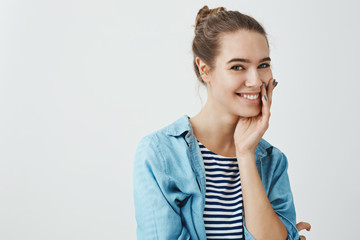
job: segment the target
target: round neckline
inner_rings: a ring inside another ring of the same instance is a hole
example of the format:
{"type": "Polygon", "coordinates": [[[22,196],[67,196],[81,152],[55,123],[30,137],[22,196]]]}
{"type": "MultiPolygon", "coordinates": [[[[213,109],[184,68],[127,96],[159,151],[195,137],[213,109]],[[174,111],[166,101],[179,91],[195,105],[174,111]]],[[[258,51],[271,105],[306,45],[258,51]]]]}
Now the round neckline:
{"type": "Polygon", "coordinates": [[[202,145],[205,149],[211,153],[216,155],[217,156],[222,157],[220,158],[224,158],[231,159],[229,158],[233,159],[237,157],[236,156],[234,157],[229,157],[218,154],[214,152],[207,148],[206,147],[205,145],[201,143],[198,139],[196,139],[198,143],[202,145]]]}

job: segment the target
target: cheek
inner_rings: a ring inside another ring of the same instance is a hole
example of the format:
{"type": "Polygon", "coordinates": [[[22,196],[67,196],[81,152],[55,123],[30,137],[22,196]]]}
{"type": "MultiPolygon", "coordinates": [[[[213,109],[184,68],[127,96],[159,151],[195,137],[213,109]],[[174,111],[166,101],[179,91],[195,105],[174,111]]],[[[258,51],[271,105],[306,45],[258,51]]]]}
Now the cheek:
{"type": "Polygon", "coordinates": [[[272,70],[270,69],[266,71],[264,71],[261,73],[261,77],[265,79],[269,79],[272,78],[273,74],[272,76],[272,70]]]}
{"type": "Polygon", "coordinates": [[[222,83],[221,84],[213,85],[212,94],[217,101],[225,103],[233,101],[233,98],[236,97],[235,92],[236,90],[237,89],[232,86],[233,85],[222,83]]]}
{"type": "Polygon", "coordinates": [[[239,89],[241,85],[240,82],[232,81],[234,82],[227,82],[227,84],[225,84],[221,87],[221,91],[223,95],[229,97],[233,97],[233,94],[235,94],[235,92],[239,89]]]}
{"type": "Polygon", "coordinates": [[[223,94],[227,94],[231,91],[236,91],[236,90],[239,86],[239,81],[235,79],[230,77],[222,76],[223,77],[219,77],[213,84],[214,89],[216,89],[216,91],[223,94]]]}
{"type": "Polygon", "coordinates": [[[223,98],[231,98],[236,97],[235,92],[240,89],[242,84],[243,84],[244,78],[238,75],[240,74],[234,74],[231,72],[217,72],[214,79],[213,80],[212,84],[213,90],[213,94],[218,97],[223,98]]]}

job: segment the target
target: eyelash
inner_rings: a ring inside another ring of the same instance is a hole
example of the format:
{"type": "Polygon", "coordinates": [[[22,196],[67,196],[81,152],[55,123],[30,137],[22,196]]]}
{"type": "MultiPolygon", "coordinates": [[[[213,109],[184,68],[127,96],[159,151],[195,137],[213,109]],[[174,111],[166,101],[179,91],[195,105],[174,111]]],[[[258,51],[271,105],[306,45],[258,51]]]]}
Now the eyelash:
{"type": "MultiPolygon", "coordinates": [[[[266,63],[264,63],[259,66],[263,65],[265,65],[267,66],[263,68],[271,67],[270,66],[270,65],[266,63]]],[[[236,65],[231,68],[232,70],[234,67],[238,67],[239,66],[243,68],[244,67],[240,65],[236,65]]],[[[235,69],[234,68],[234,70],[235,70],[235,69]]]]}

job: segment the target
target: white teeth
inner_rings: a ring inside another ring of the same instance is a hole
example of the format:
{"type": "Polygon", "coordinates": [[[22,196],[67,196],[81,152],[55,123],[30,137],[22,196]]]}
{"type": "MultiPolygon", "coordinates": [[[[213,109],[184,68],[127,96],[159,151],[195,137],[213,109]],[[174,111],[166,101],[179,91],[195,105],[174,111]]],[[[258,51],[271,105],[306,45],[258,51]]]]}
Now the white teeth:
{"type": "Polygon", "coordinates": [[[244,95],[246,94],[243,95],[245,98],[252,99],[250,100],[258,98],[259,95],[258,94],[256,95],[244,95]]]}

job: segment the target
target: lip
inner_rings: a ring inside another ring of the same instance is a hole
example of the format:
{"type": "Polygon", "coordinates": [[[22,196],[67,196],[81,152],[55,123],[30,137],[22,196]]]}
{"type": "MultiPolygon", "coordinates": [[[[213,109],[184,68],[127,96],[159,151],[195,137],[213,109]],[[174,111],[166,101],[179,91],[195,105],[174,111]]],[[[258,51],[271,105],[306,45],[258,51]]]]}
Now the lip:
{"type": "MultiPolygon", "coordinates": [[[[254,99],[249,99],[244,97],[237,94],[236,94],[240,99],[241,100],[247,103],[252,104],[259,104],[260,102],[261,95],[258,93],[259,94],[258,98],[254,99]]],[[[243,94],[252,94],[250,93],[240,93],[243,94]]],[[[251,93],[254,94],[258,94],[256,93],[251,93]]]]}

